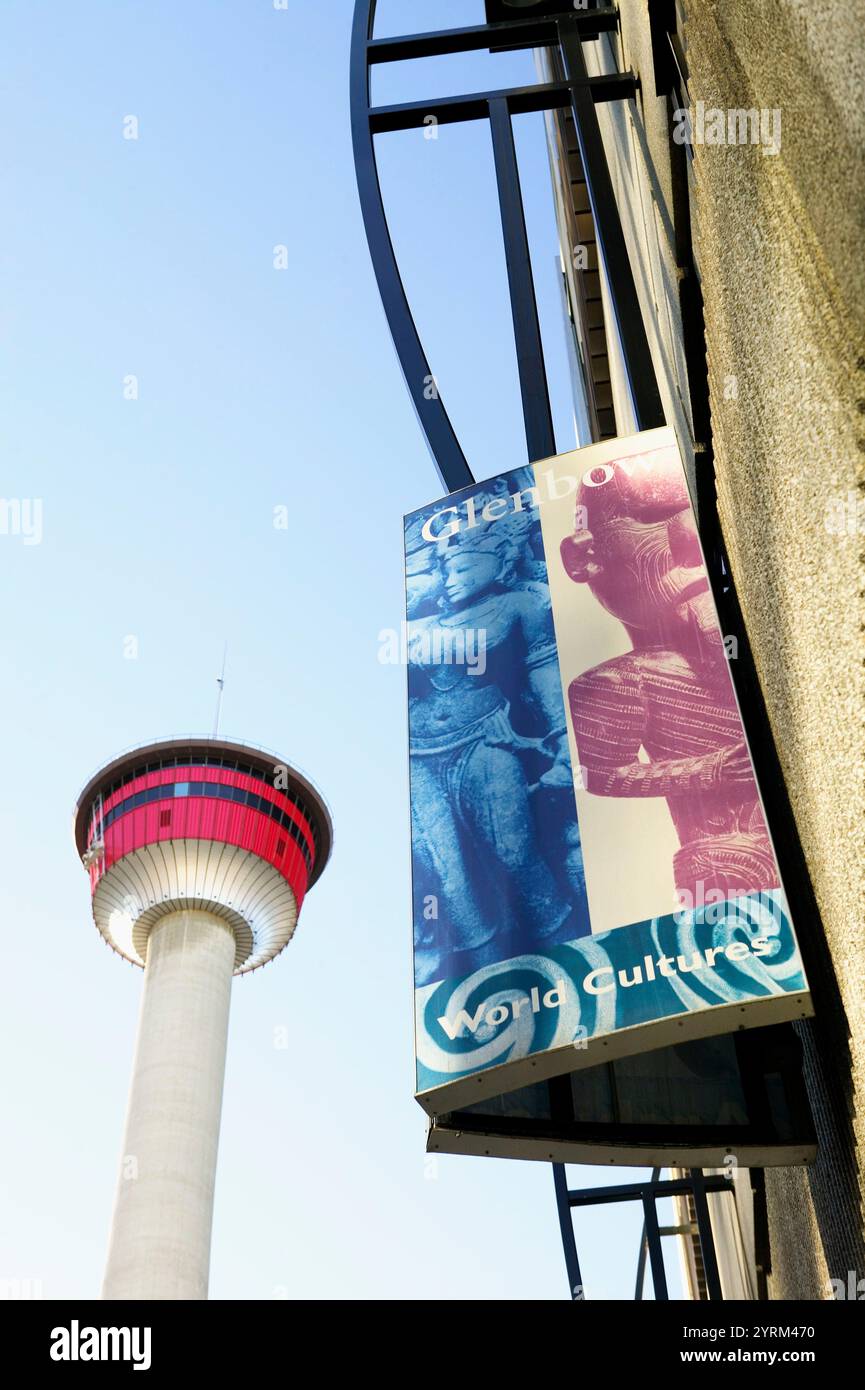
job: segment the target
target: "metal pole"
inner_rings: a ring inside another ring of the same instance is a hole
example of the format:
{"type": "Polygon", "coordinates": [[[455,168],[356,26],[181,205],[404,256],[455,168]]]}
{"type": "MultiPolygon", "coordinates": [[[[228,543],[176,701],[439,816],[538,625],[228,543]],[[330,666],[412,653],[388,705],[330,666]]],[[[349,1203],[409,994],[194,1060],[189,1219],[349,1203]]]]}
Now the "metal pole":
{"type": "Polygon", "coordinates": [[[506,99],[498,98],[489,102],[490,123],[503,233],[528,454],[530,461],[552,456],[556,451],[544,358],[511,117],[506,99]]]}
{"type": "Polygon", "coordinates": [[[723,1296],[706,1193],[705,1179],[701,1169],[693,1169],[689,1171],[692,1182],[692,1189],[709,1300],[718,1301],[723,1300],[723,1296]]]}
{"type": "Polygon", "coordinates": [[[572,105],[581,158],[586,178],[596,233],[608,279],[638,430],[651,429],[665,424],[664,413],[631,266],[602,140],[578,25],[569,17],[558,21],[559,38],[566,76],[572,87],[572,105]]]}
{"type": "Polygon", "coordinates": [[[661,1239],[655,1201],[655,1193],[652,1187],[646,1187],[643,1192],[642,1199],[644,1212],[645,1236],[651,1266],[655,1301],[668,1301],[669,1299],[664,1266],[661,1239]]]}
{"type": "Polygon", "coordinates": [[[416,329],[399,271],[389,231],[381,193],[369,115],[369,73],[366,50],[372,35],[375,10],[374,0],[358,0],[354,14],[351,63],[351,118],[355,163],[360,202],[371,258],[387,320],[408,389],[435,464],[447,491],[453,491],[472,484],[474,480],[442,401],[416,329]]]}
{"type": "MultiPolygon", "coordinates": [[[[635,1301],[641,1301],[643,1294],[647,1248],[646,1241],[646,1227],[645,1220],[641,1234],[636,1280],[635,1301]]],[[[652,1170],[650,1181],[653,1185],[659,1181],[661,1169],[657,1167],[652,1170]]]]}
{"type": "Polygon", "coordinates": [[[574,1232],[567,1183],[565,1164],[552,1164],[557,1206],[563,1247],[572,1301],[584,1301],[582,1280],[574,1232]]]}
{"type": "Polygon", "coordinates": [[[635,1292],[635,1301],[642,1301],[645,1276],[645,1270],[647,1250],[645,1223],[644,1223],[641,1238],[637,1269],[635,1292]]]}

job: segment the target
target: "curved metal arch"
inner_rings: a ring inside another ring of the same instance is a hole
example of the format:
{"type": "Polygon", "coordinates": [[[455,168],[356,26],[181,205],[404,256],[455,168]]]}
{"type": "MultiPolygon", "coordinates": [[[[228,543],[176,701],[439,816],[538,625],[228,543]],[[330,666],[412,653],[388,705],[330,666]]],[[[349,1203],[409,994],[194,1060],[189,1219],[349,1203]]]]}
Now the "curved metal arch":
{"type": "Polygon", "coordinates": [[[475,481],[438,391],[412,316],[397,263],[383,203],[370,120],[370,67],[367,48],[373,37],[376,0],[356,0],[351,47],[350,102],[353,147],[360,204],[371,258],[384,310],[407,387],[438,473],[448,493],[467,486],[475,481]]]}

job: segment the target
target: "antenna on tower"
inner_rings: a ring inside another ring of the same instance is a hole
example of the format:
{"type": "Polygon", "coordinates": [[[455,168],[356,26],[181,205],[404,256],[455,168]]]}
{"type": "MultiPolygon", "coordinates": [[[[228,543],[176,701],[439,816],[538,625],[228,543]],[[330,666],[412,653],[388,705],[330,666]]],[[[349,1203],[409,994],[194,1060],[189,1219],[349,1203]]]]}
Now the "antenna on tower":
{"type": "Polygon", "coordinates": [[[227,653],[227,640],[224,647],[221,675],[217,678],[218,692],[212,738],[216,739],[218,734],[218,730],[223,692],[225,680],[225,676],[227,653]]]}

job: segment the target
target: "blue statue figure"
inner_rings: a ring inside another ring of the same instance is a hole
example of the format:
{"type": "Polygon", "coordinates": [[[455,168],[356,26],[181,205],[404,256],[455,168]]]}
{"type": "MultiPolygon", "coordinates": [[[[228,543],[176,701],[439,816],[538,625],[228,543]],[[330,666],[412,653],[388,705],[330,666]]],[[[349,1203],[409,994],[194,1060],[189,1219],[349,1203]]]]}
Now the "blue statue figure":
{"type": "Polygon", "coordinates": [[[540,526],[528,515],[505,525],[488,525],[429,545],[420,539],[422,517],[411,522],[408,534],[408,634],[413,845],[415,860],[415,960],[417,985],[469,973],[485,964],[585,934],[588,920],[564,709],[545,568],[531,546],[540,526]]]}

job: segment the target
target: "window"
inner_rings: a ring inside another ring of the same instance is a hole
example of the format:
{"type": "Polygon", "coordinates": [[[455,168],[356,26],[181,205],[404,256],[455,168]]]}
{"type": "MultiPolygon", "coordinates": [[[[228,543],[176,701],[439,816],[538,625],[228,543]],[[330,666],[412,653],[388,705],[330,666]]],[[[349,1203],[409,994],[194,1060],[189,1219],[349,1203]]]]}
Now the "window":
{"type": "MultiPolygon", "coordinates": [[[[101,828],[103,833],[120,817],[142,805],[178,797],[198,797],[212,799],[226,799],[259,811],[280,826],[297,845],[309,872],[313,869],[314,853],[318,849],[320,837],[314,822],[299,798],[288,797],[310,821],[310,831],[305,831],[284,811],[267,798],[245,789],[214,782],[189,782],[166,783],[138,792],[115,805],[104,815],[101,828]],[[310,837],[312,842],[312,853],[310,847],[310,837]]],[[[167,808],[160,811],[160,828],[171,825],[171,810],[167,808]]],[[[286,851],[287,839],[280,838],[277,843],[277,855],[281,856],[286,851]]]]}
{"type": "MultiPolygon", "coordinates": [[[[190,750],[184,754],[163,757],[147,764],[136,767],[128,775],[116,779],[102,791],[102,797],[106,800],[125,785],[128,785],[147,773],[177,767],[222,767],[237,771],[271,787],[297,808],[310,824],[313,845],[318,849],[321,838],[315,814],[311,812],[303,798],[288,787],[275,787],[275,774],[229,757],[210,757],[190,750]]],[[[173,793],[169,784],[160,789],[159,795],[217,795],[221,794],[203,790],[212,784],[195,782],[175,784],[180,789],[173,793]]],[[[277,811],[266,798],[258,807],[276,819],[277,811]]],[[[115,808],[119,814],[122,803],[125,812],[131,808],[126,800],[115,808]]],[[[241,801],[245,800],[242,794],[234,798],[241,801]]]]}

